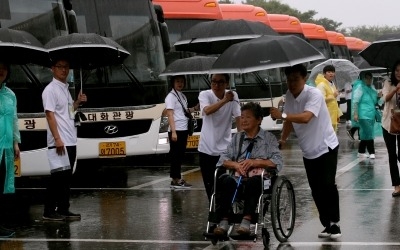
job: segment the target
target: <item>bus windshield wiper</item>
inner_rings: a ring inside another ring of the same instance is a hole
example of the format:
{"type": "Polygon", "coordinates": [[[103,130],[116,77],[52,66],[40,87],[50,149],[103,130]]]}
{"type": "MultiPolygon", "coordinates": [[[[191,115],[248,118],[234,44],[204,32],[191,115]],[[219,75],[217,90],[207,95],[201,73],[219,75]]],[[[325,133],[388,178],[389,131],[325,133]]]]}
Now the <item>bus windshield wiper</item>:
{"type": "Polygon", "coordinates": [[[27,65],[21,65],[21,68],[27,76],[37,87],[42,88],[43,86],[43,85],[37,78],[30,69],[27,65]]]}
{"type": "Polygon", "coordinates": [[[122,64],[122,68],[127,75],[130,79],[132,83],[134,83],[139,89],[143,91],[144,90],[144,86],[143,85],[135,76],[124,64],[122,64]]]}

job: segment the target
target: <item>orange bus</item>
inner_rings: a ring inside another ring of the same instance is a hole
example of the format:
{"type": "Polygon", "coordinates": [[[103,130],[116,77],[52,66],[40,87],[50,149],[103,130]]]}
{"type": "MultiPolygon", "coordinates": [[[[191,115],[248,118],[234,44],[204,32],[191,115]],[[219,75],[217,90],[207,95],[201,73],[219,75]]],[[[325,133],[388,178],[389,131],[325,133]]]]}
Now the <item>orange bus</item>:
{"type": "Polygon", "coordinates": [[[325,29],[323,26],[312,23],[301,23],[304,35],[308,41],[326,57],[326,59],[333,58],[327,34],[325,29]]]}
{"type": "Polygon", "coordinates": [[[306,39],[304,35],[303,29],[299,20],[297,17],[292,16],[284,14],[268,14],[268,16],[270,23],[271,27],[277,32],[282,35],[295,35],[304,39],[306,39]]]}
{"type": "Polygon", "coordinates": [[[343,34],[335,31],[326,31],[329,42],[331,49],[334,58],[351,60],[351,56],[349,50],[347,46],[347,43],[343,34]]]}
{"type": "MultiPolygon", "coordinates": [[[[269,114],[269,110],[273,101],[275,107],[277,107],[279,102],[282,98],[284,91],[282,76],[282,69],[277,68],[275,69],[270,69],[257,72],[242,74],[233,74],[233,79],[234,87],[238,94],[241,104],[244,104],[248,102],[257,102],[262,107],[264,114],[269,114]]],[[[242,19],[252,21],[259,21],[270,27],[269,16],[265,10],[261,8],[246,4],[220,4],[220,8],[224,19],[242,19]]],[[[273,131],[281,131],[283,125],[276,120],[272,120],[270,116],[266,115],[262,121],[261,126],[264,130],[273,131]]]]}
{"type": "Polygon", "coordinates": [[[166,55],[166,64],[168,65],[175,60],[193,55],[193,53],[183,52],[176,52],[173,47],[174,43],[180,39],[181,35],[194,25],[201,22],[208,21],[218,20],[222,19],[222,14],[217,0],[153,0],[153,3],[161,6],[163,10],[165,21],[168,27],[168,30],[171,47],[171,52],[166,55]]]}
{"type": "Polygon", "coordinates": [[[365,47],[364,43],[362,42],[364,41],[359,38],[355,37],[345,37],[345,38],[353,63],[358,64],[360,60],[361,62],[363,59],[359,54],[365,47]]]}
{"type": "MultiPolygon", "coordinates": [[[[196,54],[191,52],[177,51],[174,49],[173,44],[180,39],[183,33],[193,26],[199,23],[208,21],[221,20],[222,18],[222,14],[217,0],[153,0],[153,3],[161,6],[163,10],[165,21],[168,27],[168,30],[171,47],[171,51],[166,54],[166,64],[168,65],[178,59],[189,57],[196,54]]],[[[188,106],[191,107],[198,103],[198,95],[201,90],[210,88],[210,83],[208,77],[205,75],[187,75],[186,77],[187,83],[184,92],[188,100],[188,106]]],[[[187,145],[188,151],[195,151],[198,145],[202,122],[201,115],[197,110],[193,115],[197,122],[197,126],[192,136],[189,136],[187,145]]]]}
{"type": "Polygon", "coordinates": [[[243,19],[251,21],[258,21],[270,26],[270,22],[268,17],[268,13],[262,8],[260,7],[247,4],[221,4],[223,3],[219,4],[222,14],[223,19],[243,19]]]}

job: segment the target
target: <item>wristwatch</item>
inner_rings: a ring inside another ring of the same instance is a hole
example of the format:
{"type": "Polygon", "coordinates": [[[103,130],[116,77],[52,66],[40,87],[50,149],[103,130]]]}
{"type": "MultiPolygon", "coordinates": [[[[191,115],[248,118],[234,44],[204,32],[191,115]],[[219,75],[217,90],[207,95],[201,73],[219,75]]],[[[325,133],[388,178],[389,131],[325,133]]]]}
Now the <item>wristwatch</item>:
{"type": "Polygon", "coordinates": [[[281,115],[283,120],[285,120],[287,118],[287,114],[286,113],[282,113],[282,115],[281,115]]]}

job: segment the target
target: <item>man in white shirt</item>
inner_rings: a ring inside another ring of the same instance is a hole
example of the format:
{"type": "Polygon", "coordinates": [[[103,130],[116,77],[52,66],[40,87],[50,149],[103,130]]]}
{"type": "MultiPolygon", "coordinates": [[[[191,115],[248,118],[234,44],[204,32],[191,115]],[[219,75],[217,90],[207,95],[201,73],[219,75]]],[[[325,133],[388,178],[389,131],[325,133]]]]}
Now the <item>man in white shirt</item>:
{"type": "Polygon", "coordinates": [[[203,180],[208,198],[210,201],[213,190],[214,176],[215,168],[221,154],[225,151],[231,140],[232,117],[234,117],[236,121],[237,130],[240,131],[240,117],[241,113],[240,108],[240,104],[238,96],[235,92],[227,89],[229,86],[229,74],[215,74],[211,76],[211,89],[200,92],[199,97],[200,109],[202,113],[202,125],[198,149],[199,153],[199,164],[201,169],[203,180]]]}
{"type": "Polygon", "coordinates": [[[277,108],[271,108],[271,116],[276,119],[283,119],[284,123],[280,143],[284,144],[292,130],[295,132],[301,149],[303,154],[303,158],[308,180],[316,206],[318,210],[321,223],[325,228],[322,232],[317,235],[321,238],[328,238],[335,239],[341,236],[341,232],[338,223],[340,219],[339,208],[339,195],[335,181],[339,143],[335,132],[331,124],[330,116],[323,96],[319,90],[305,84],[306,80],[307,70],[305,66],[300,64],[285,69],[285,73],[287,77],[288,90],[286,96],[286,100],[283,113],[277,108]]]}
{"type": "Polygon", "coordinates": [[[50,174],[51,174],[48,186],[43,216],[43,220],[51,221],[74,220],[81,218],[80,214],[71,213],[69,209],[70,187],[72,176],[72,170],[76,157],[77,131],[75,124],[75,112],[81,103],[87,101],[86,95],[80,92],[76,101],[73,100],[69,91],[67,80],[69,72],[69,63],[64,60],[55,60],[51,68],[53,73],[53,80],[47,85],[42,94],[43,105],[46,116],[47,124],[47,141],[49,162],[51,169],[50,174]]]}

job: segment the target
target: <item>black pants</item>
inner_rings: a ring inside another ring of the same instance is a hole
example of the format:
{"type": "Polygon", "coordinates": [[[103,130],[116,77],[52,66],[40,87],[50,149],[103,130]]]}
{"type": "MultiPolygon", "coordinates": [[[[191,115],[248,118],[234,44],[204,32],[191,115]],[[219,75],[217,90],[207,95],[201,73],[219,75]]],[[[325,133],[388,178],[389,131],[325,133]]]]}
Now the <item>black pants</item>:
{"type": "Polygon", "coordinates": [[[351,99],[347,100],[346,101],[347,105],[346,114],[346,121],[352,120],[351,119],[351,99]]]}
{"type": "Polygon", "coordinates": [[[220,206],[220,214],[224,217],[228,217],[231,212],[232,204],[232,200],[235,198],[239,198],[240,200],[244,200],[244,204],[243,215],[254,215],[258,202],[258,200],[262,192],[261,176],[255,176],[248,178],[242,180],[239,186],[235,178],[227,174],[225,174],[218,178],[217,187],[217,193],[220,198],[217,202],[220,206]],[[235,197],[235,192],[237,189],[236,195],[235,197]]]}
{"type": "Polygon", "coordinates": [[[214,174],[216,169],[216,165],[218,162],[220,156],[213,156],[200,152],[199,153],[199,163],[201,171],[204,184],[209,201],[211,201],[211,197],[213,192],[214,178],[214,174]]]}
{"type": "Polygon", "coordinates": [[[360,140],[359,146],[358,153],[366,153],[366,148],[370,154],[375,154],[374,141],[375,140],[360,140]]]}
{"type": "Polygon", "coordinates": [[[336,184],[335,183],[335,179],[337,167],[338,145],[335,149],[331,149],[326,153],[315,159],[309,159],[303,158],[308,180],[312,193],[313,198],[319,212],[320,223],[325,227],[329,227],[331,222],[339,222],[340,218],[339,207],[339,196],[336,184]]]}
{"type": "Polygon", "coordinates": [[[170,167],[170,177],[174,179],[181,179],[181,168],[182,162],[184,158],[186,149],[188,135],[188,131],[186,130],[184,131],[176,131],[177,135],[177,141],[172,141],[171,136],[172,138],[172,133],[168,132],[169,139],[170,145],[170,152],[169,150],[171,164],[170,167]]]}
{"type": "Polygon", "coordinates": [[[70,197],[70,187],[72,179],[72,171],[73,166],[76,156],[76,146],[66,146],[70,163],[71,169],[52,173],[51,174],[47,188],[46,198],[44,210],[44,214],[50,214],[56,211],[63,213],[69,210],[70,205],[69,201],[70,197]]]}
{"type": "Polygon", "coordinates": [[[383,135],[384,139],[388,153],[389,160],[390,174],[391,176],[392,186],[396,186],[400,185],[400,181],[399,170],[397,162],[400,161],[400,135],[393,135],[383,128],[382,127],[383,135]]]}

